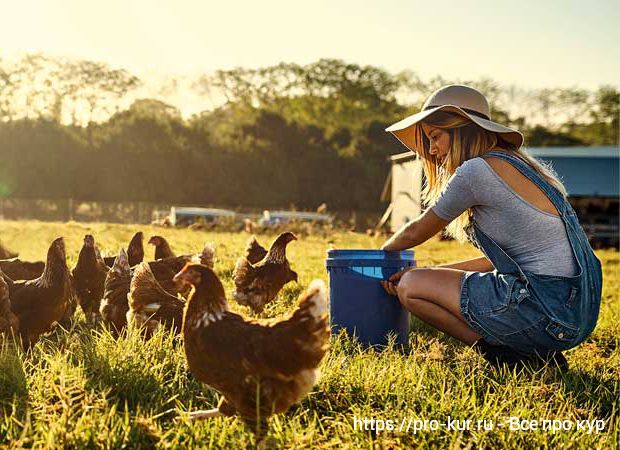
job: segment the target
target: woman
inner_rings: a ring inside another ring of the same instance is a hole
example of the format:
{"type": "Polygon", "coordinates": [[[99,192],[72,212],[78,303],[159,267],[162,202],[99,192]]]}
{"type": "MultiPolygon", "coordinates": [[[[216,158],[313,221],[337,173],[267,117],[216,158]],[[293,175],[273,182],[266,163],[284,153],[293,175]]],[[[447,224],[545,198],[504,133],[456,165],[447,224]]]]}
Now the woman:
{"type": "Polygon", "coordinates": [[[542,165],[522,150],[523,136],[517,131],[491,121],[489,103],[479,91],[464,85],[449,85],[439,89],[428,98],[420,112],[386,128],[422,159],[426,178],[423,196],[430,206],[421,216],[403,226],[381,248],[395,252],[420,245],[445,227],[448,234],[461,241],[469,240],[484,253],[483,257],[437,267],[406,269],[381,283],[391,295],[397,295],[402,305],[421,320],[477,349],[491,362],[515,364],[528,360],[553,360],[565,370],[568,366],[560,351],[574,347],[587,338],[595,327],[599,311],[602,282],[601,265],[589,244],[562,184],[550,169],[542,165]]]}

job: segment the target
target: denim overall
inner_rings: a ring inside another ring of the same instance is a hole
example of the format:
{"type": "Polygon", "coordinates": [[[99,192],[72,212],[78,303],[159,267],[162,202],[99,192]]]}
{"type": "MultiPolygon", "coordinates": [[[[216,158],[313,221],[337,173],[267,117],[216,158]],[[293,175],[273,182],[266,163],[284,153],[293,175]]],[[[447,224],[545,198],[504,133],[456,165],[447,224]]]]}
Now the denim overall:
{"type": "Polygon", "coordinates": [[[467,271],[462,279],[461,298],[461,311],[467,323],[490,343],[506,345],[524,354],[540,354],[569,349],[584,341],[594,329],[598,318],[602,287],[602,272],[600,262],[594,253],[572,207],[559,191],[527,164],[517,157],[503,152],[491,151],[485,155],[498,157],[509,162],[542,190],[553,204],[562,218],[578,267],[578,274],[570,277],[545,275],[525,271],[487,235],[481,231],[472,217],[473,236],[470,232],[471,240],[495,266],[496,271],[485,273],[467,271]]]}

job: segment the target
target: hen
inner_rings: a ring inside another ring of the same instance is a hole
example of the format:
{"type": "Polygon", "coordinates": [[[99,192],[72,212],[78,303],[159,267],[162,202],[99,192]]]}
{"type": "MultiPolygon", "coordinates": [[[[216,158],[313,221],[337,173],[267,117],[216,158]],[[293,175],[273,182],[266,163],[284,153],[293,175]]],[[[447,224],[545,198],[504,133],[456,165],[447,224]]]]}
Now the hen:
{"type": "Polygon", "coordinates": [[[143,328],[147,337],[151,336],[161,324],[167,329],[172,329],[175,333],[179,333],[181,329],[183,313],[185,302],[165,291],[157,281],[149,265],[144,262],[135,267],[130,286],[128,298],[129,309],[127,313],[127,322],[139,328],[143,328]]]}
{"type": "Polygon", "coordinates": [[[131,272],[126,251],[121,249],[106,277],[104,284],[104,294],[100,306],[100,313],[104,323],[111,325],[112,330],[118,333],[127,325],[126,315],[129,308],[127,298],[130,288],[131,272]]]}
{"type": "MultiPolygon", "coordinates": [[[[104,295],[101,303],[100,312],[104,322],[113,325],[117,332],[121,330],[127,325],[126,315],[129,309],[128,296],[130,290],[132,275],[132,271],[129,265],[127,253],[122,249],[114,263],[112,268],[108,273],[104,285],[104,295]]],[[[174,296],[179,292],[179,288],[173,281],[174,275],[180,271],[186,263],[192,260],[192,256],[182,255],[182,256],[167,258],[147,263],[152,273],[162,289],[174,296]]]]}
{"type": "Polygon", "coordinates": [[[223,286],[216,274],[209,268],[196,264],[188,264],[174,279],[193,286],[184,314],[183,331],[185,352],[190,372],[200,380],[220,392],[222,397],[216,410],[193,412],[189,418],[198,419],[224,415],[229,416],[238,415],[245,424],[255,432],[257,441],[261,441],[267,431],[269,416],[286,411],[289,407],[302,399],[314,386],[318,377],[318,366],[327,351],[330,332],[328,324],[326,288],[321,280],[313,281],[307,291],[300,296],[298,308],[286,318],[262,322],[248,321],[239,315],[229,311],[223,286]]]}
{"type": "Polygon", "coordinates": [[[169,293],[175,296],[178,292],[186,296],[189,292],[187,288],[177,286],[173,281],[173,277],[184,267],[187,262],[193,261],[198,262],[211,268],[214,267],[214,245],[207,243],[200,254],[175,256],[153,261],[148,263],[158,283],[169,293]]]}
{"type": "Polygon", "coordinates": [[[17,334],[19,326],[19,320],[11,310],[11,305],[9,295],[9,287],[3,276],[2,272],[0,270],[0,334],[15,335],[17,334]]]}
{"type": "Polygon", "coordinates": [[[3,245],[0,242],[0,259],[10,259],[18,257],[18,253],[13,252],[8,249],[3,245]]]}
{"type": "Polygon", "coordinates": [[[42,261],[30,262],[21,260],[17,258],[12,259],[0,260],[0,268],[4,273],[4,274],[13,280],[31,280],[37,278],[42,274],[46,264],[42,261]]]}
{"type": "Polygon", "coordinates": [[[176,256],[172,251],[169,244],[165,238],[161,236],[156,235],[151,237],[147,243],[155,246],[155,250],[154,259],[157,260],[176,256]]]}
{"type": "Polygon", "coordinates": [[[60,237],[53,241],[48,251],[45,268],[39,279],[15,281],[7,279],[12,310],[19,320],[19,334],[25,347],[30,346],[36,343],[40,335],[50,330],[54,323],[70,317],[72,290],[69,271],[66,262],[64,239],[60,237]]]}
{"type": "Polygon", "coordinates": [[[79,303],[88,320],[96,320],[100,315],[99,311],[101,299],[103,298],[105,280],[109,269],[102,259],[96,246],[94,237],[91,235],[86,235],[75,266],[72,270],[72,274],[74,281],[74,286],[79,303]]]}
{"type": "MultiPolygon", "coordinates": [[[[143,244],[144,236],[141,231],[135,234],[132,238],[128,246],[127,250],[128,260],[130,267],[132,267],[142,262],[144,258],[144,249],[143,244]]],[[[105,263],[108,267],[112,267],[116,258],[115,256],[111,257],[105,257],[104,259],[105,263]]]]}
{"type": "MultiPolygon", "coordinates": [[[[233,296],[238,303],[249,307],[256,313],[261,313],[266,305],[274,299],[283,286],[289,282],[298,280],[297,273],[292,270],[286,257],[286,247],[289,242],[297,239],[293,233],[285,232],[278,236],[263,259],[253,265],[246,256],[238,259],[233,274],[233,278],[235,285],[233,296]]],[[[251,241],[248,247],[251,251],[254,246],[251,241]]]]}

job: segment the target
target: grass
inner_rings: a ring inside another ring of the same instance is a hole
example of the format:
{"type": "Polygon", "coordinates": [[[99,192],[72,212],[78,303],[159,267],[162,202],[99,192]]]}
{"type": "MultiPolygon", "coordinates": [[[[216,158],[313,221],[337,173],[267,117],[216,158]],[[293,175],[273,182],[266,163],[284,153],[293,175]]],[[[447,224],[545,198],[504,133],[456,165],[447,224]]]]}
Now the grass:
{"type": "MultiPolygon", "coordinates": [[[[618,412],[620,393],[620,280],[618,251],[601,250],[596,253],[603,262],[604,286],[600,319],[595,332],[584,344],[565,353],[572,369],[564,375],[550,369],[517,373],[493,368],[471,350],[414,320],[410,336],[411,352],[403,354],[395,350],[363,351],[344,336],[333,337],[330,355],[323,361],[319,385],[298,405],[272,419],[268,443],[272,448],[344,449],[431,448],[571,448],[604,449],[617,447],[620,438],[618,412]],[[393,420],[398,428],[403,418],[445,422],[448,418],[494,421],[493,430],[451,430],[441,426],[437,430],[372,432],[354,428],[354,418],[393,420]],[[604,430],[516,431],[498,424],[510,416],[540,420],[605,420],[604,430]]],[[[56,328],[26,354],[9,342],[0,342],[0,447],[17,448],[242,448],[254,446],[253,438],[235,418],[220,418],[198,423],[173,420],[164,412],[172,407],[186,410],[215,407],[219,396],[188,374],[180,340],[160,331],[149,342],[130,332],[116,339],[103,328],[89,328],[79,310],[70,330],[56,328]]],[[[26,259],[41,259],[54,236],[65,236],[70,266],[75,263],[84,234],[92,232],[105,253],[113,254],[126,243],[138,227],[107,224],[0,222],[0,240],[26,259]]],[[[280,301],[266,310],[273,317],[292,309],[299,291],[314,278],[327,279],[324,263],[326,248],[378,248],[383,239],[352,233],[337,233],[330,237],[306,236],[290,245],[289,259],[300,276],[299,286],[289,285],[282,291],[280,301]]],[[[164,234],[177,252],[198,251],[207,240],[216,243],[216,268],[230,293],[232,268],[249,235],[241,233],[211,233],[139,226],[147,234],[164,234]]],[[[433,239],[415,250],[421,265],[438,264],[479,256],[475,248],[433,239]]],[[[274,236],[262,236],[258,238],[268,243],[274,236]]]]}

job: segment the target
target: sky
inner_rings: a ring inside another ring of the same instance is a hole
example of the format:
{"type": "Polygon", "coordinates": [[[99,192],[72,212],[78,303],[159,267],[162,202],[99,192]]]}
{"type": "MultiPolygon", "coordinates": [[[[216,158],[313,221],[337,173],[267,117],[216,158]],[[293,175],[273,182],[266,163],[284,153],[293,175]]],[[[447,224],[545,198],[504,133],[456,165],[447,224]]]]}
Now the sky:
{"type": "MultiPolygon", "coordinates": [[[[116,68],[125,68],[142,78],[172,76],[192,76],[220,69],[269,66],[281,62],[310,63],[322,58],[337,58],[353,63],[378,66],[392,72],[409,70],[426,80],[438,75],[446,79],[474,80],[486,77],[505,85],[513,84],[523,88],[576,87],[594,90],[602,84],[620,85],[620,2],[609,0],[584,1],[532,0],[507,1],[501,0],[440,1],[398,0],[367,1],[361,0],[263,0],[259,1],[219,0],[24,0],[16,1],[0,0],[0,59],[11,59],[28,52],[41,52],[52,55],[103,61],[116,68]]],[[[180,98],[180,103],[191,102],[190,98],[180,98]]]]}

